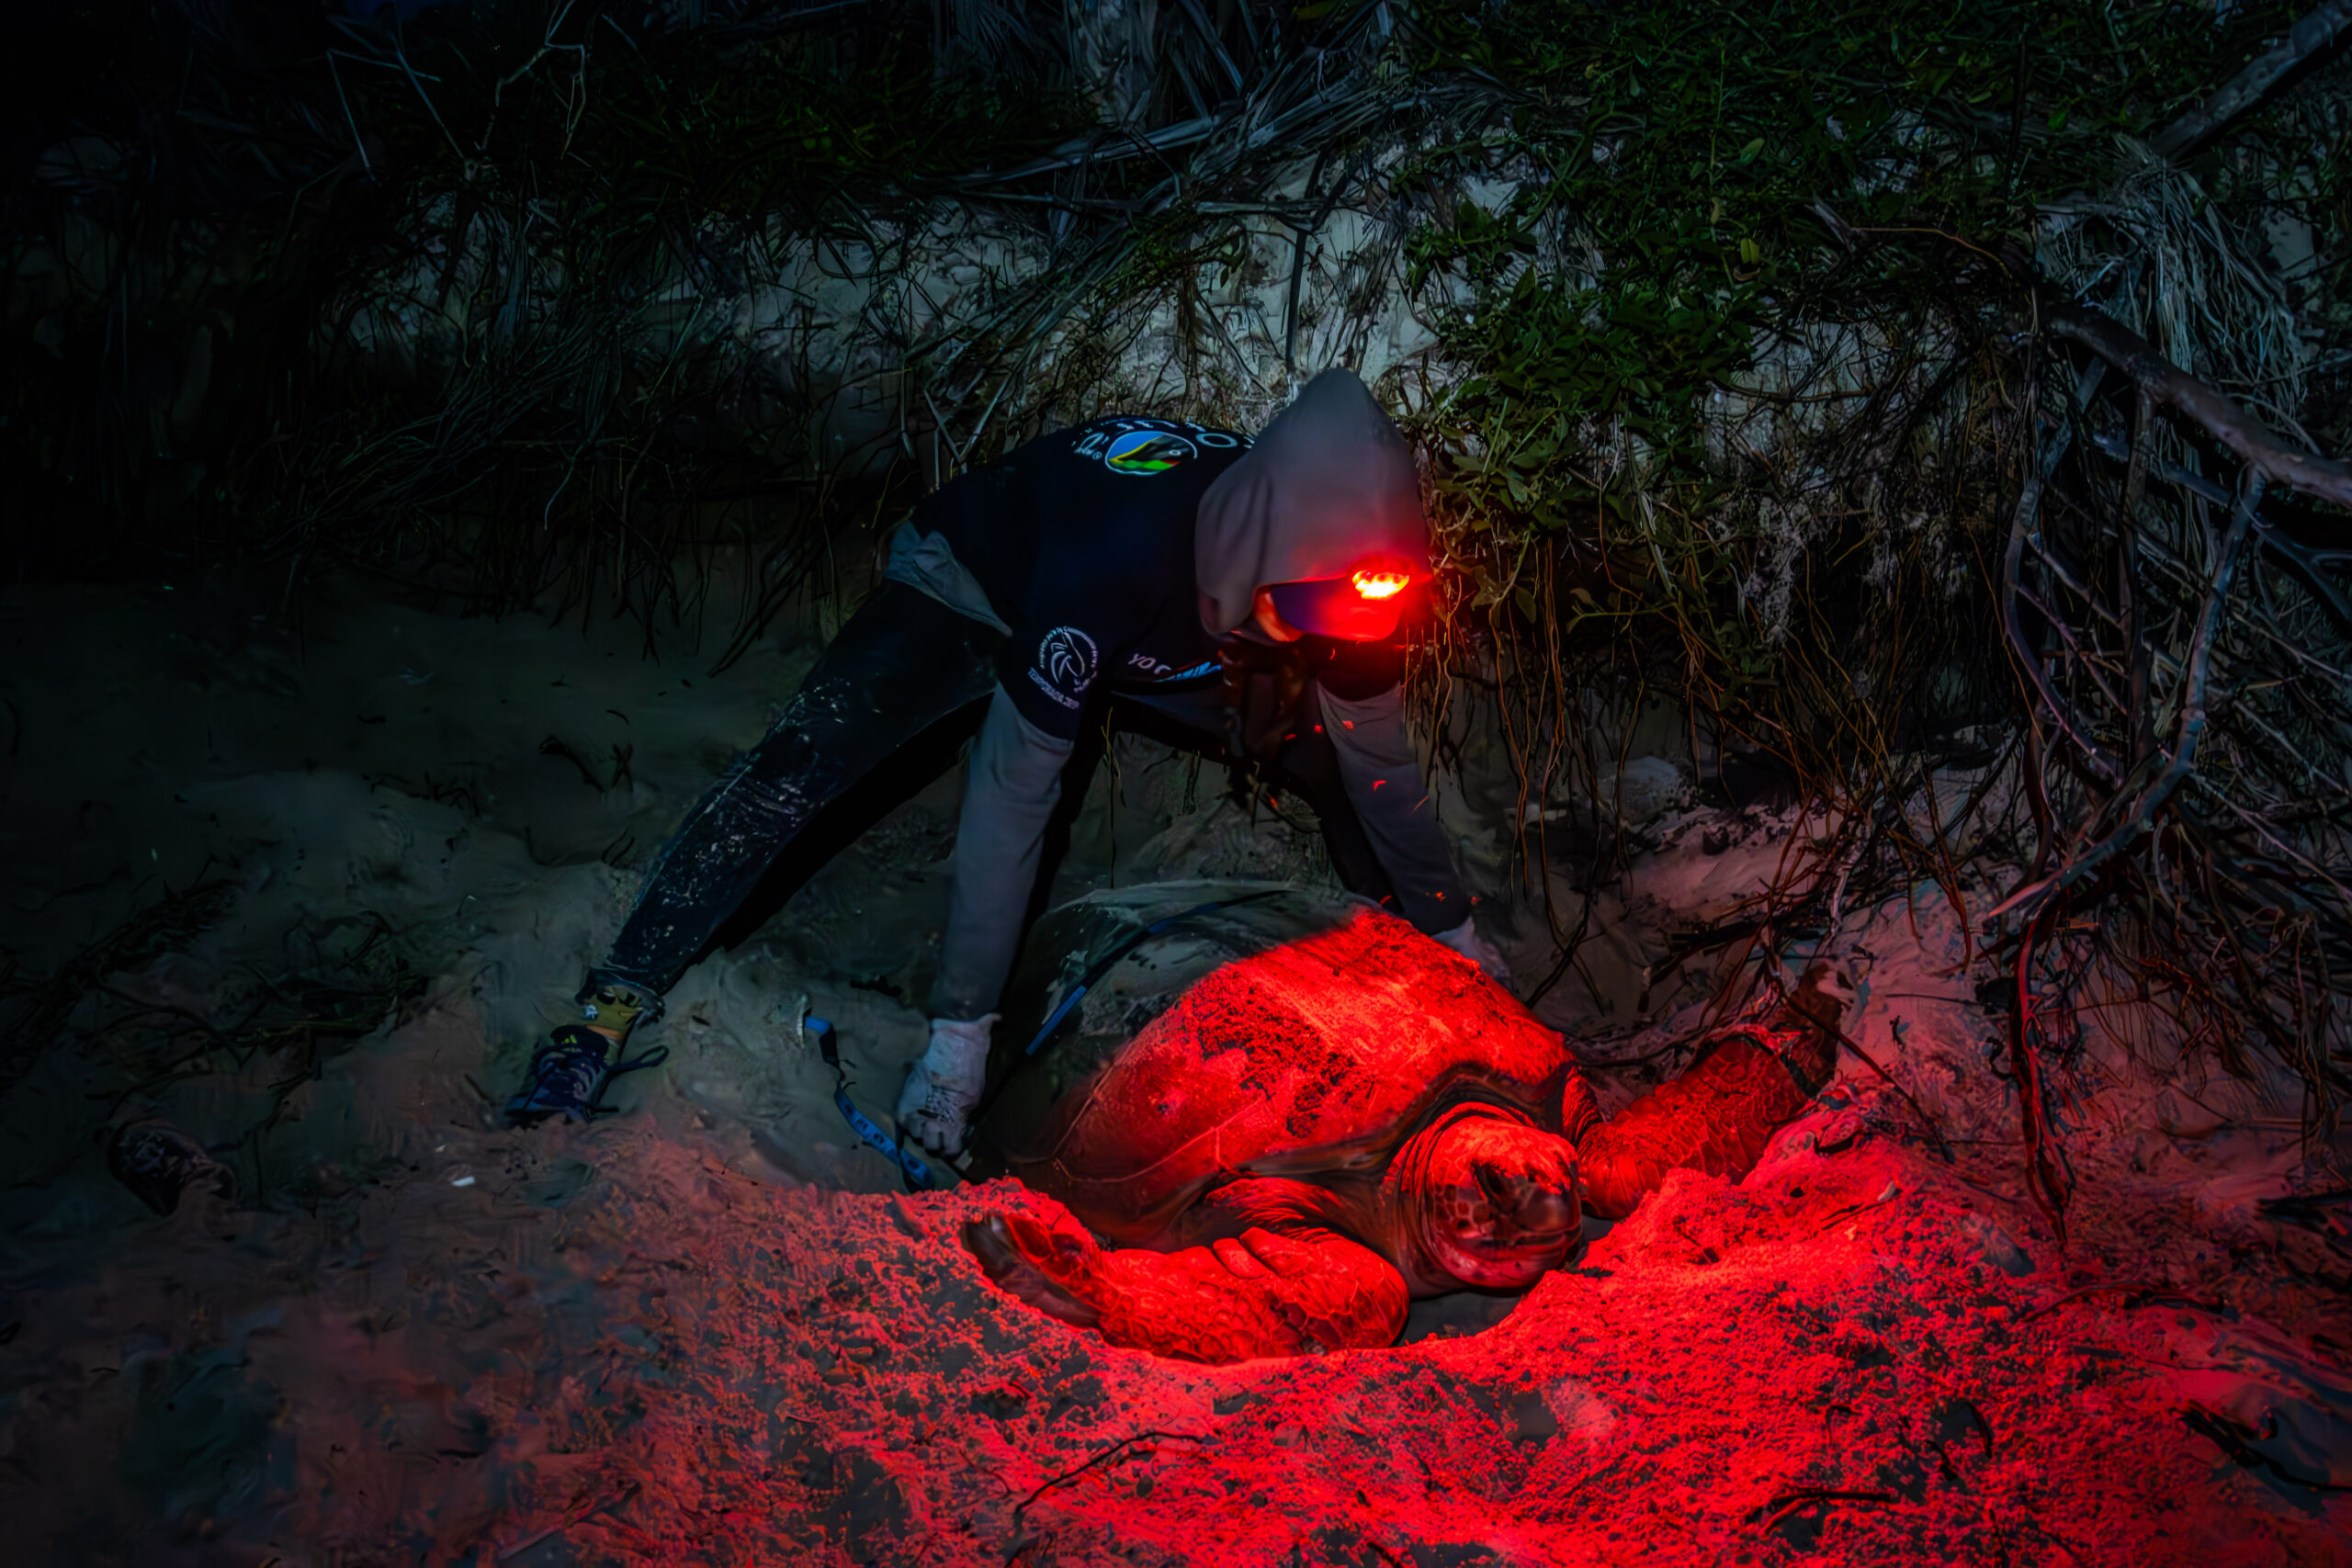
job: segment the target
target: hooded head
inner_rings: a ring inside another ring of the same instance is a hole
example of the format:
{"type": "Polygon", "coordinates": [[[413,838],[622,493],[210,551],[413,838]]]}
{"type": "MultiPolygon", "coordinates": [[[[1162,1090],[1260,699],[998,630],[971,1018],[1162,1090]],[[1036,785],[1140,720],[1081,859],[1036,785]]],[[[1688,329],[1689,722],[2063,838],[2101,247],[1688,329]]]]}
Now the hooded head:
{"type": "MultiPolygon", "coordinates": [[[[1340,636],[1385,637],[1395,626],[1396,586],[1398,576],[1424,583],[1430,576],[1428,531],[1413,456],[1401,433],[1352,371],[1334,368],[1316,377],[1204,494],[1196,512],[1195,566],[1204,626],[1221,636],[1250,620],[1261,588],[1306,583],[1326,584],[1348,614],[1329,626],[1305,626],[1340,636]]],[[[1319,589],[1295,591],[1302,607],[1331,595],[1319,589]]]]}

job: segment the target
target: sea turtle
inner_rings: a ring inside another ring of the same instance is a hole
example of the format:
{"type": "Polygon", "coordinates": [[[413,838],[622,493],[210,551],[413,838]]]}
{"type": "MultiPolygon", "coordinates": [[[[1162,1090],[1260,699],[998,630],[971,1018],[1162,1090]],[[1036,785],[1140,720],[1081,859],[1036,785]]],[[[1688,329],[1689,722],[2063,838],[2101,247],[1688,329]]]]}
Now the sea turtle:
{"type": "Polygon", "coordinates": [[[1345,895],[1272,886],[1190,884],[1093,895],[1046,917],[1009,990],[990,1102],[978,1120],[978,1156],[1060,1201],[1079,1224],[992,1212],[965,1226],[965,1240],[997,1283],[1037,1308],[1122,1344],[1201,1362],[1393,1344],[1412,1298],[1461,1291],[1521,1291],[1581,1252],[1581,1208],[1620,1218],[1674,1167],[1738,1178],[1751,1168],[1773,1129],[1800,1111],[1834,1067],[1838,1005],[1818,969],[1768,1021],[1717,1031],[1688,1070],[1605,1122],[1564,1040],[1464,958],[1396,918],[1345,895]],[[1057,1009],[1066,1013],[1036,1054],[1023,1054],[1057,1009]]]}

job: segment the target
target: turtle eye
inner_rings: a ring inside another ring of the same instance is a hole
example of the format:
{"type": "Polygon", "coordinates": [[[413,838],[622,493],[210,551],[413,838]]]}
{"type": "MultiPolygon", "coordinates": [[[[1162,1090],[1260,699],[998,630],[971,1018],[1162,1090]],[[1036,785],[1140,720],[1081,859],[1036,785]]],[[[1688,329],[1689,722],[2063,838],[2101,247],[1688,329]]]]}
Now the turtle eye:
{"type": "Polygon", "coordinates": [[[1508,1210],[1513,1203],[1512,1182],[1509,1177],[1489,1163],[1481,1160],[1475,1168],[1476,1180],[1487,1200],[1498,1210],[1508,1210]]]}

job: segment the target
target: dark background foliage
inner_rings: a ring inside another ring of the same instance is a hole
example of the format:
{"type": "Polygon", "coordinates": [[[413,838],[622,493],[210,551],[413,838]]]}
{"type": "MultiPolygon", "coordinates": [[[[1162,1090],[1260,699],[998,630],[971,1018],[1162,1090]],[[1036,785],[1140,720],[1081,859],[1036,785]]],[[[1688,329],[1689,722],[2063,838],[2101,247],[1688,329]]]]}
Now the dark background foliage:
{"type": "MultiPolygon", "coordinates": [[[[1989,0],[1985,5],[1432,0],[1282,6],[1216,0],[1077,12],[978,0],[825,4],[491,0],[371,15],[249,0],[92,0],[25,17],[0,68],[0,531],[15,577],[168,577],[222,563],[383,571],[480,604],[706,625],[722,663],[925,483],[1111,395],[1148,324],[1185,369],[1170,412],[1263,413],[1210,321],[1210,288],[1272,285],[1262,253],[1288,254],[1281,369],[1297,370],[1305,316],[1403,300],[1436,327],[1432,348],[1385,379],[1427,453],[1449,608],[1430,688],[1489,706],[1539,804],[1595,770],[1652,694],[1681,715],[1721,789],[1733,771],[1839,807],[1842,821],[1749,925],[1778,941],[1842,898],[1932,877],[1962,901],[1970,855],[2030,864],[2075,908],[2140,910],[2131,984],[2182,997],[2187,1030],[2276,1044],[2327,1100],[2352,938],[2341,878],[2352,716],[2343,686],[2337,513],[2274,493],[2237,576],[2209,500],[2163,475],[2242,491],[2239,459],[2042,328],[2056,303],[2109,314],[2309,448],[2341,450],[2352,384],[2352,163],[2342,62],[2323,51],[2177,160],[2143,151],[2296,19],[2287,4],[1989,0]],[[890,283],[857,310],[865,361],[764,294],[786,264],[890,283]],[[1335,214],[1393,245],[1396,271],[1327,306],[1300,288],[1335,214]],[[966,233],[1019,253],[964,314],[916,321],[915,300],[966,233]],[[1958,765],[1987,769],[1987,831],[1943,821],[1924,780],[1958,765]],[[2209,679],[2219,698],[2191,790],[2154,790],[2209,679]],[[2284,1013],[2261,994],[2273,962],[2312,977],[2284,1013]]],[[[2034,925],[1990,931],[2020,949],[2018,1015],[2029,1012],[2034,925]]],[[[1584,925],[1554,910],[1566,964],[1584,925]]]]}

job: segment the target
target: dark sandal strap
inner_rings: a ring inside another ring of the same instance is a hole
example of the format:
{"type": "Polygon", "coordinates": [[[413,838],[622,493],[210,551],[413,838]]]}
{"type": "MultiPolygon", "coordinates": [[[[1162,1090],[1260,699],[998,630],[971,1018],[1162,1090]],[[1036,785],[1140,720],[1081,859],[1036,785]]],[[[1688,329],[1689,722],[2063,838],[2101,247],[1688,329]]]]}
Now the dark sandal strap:
{"type": "Polygon", "coordinates": [[[667,1044],[661,1044],[642,1053],[636,1057],[615,1061],[607,1065],[606,1073],[607,1080],[624,1074],[660,1066],[668,1060],[671,1052],[667,1044]]]}

